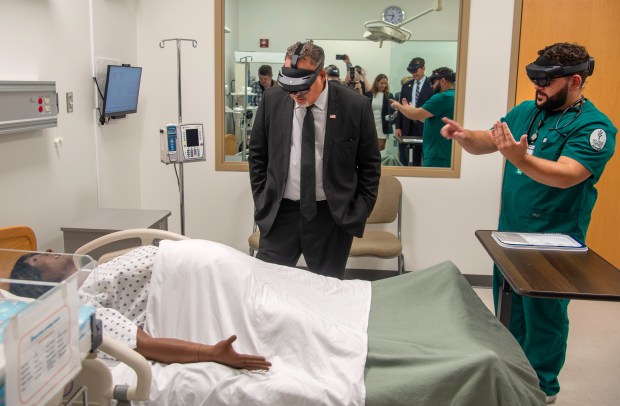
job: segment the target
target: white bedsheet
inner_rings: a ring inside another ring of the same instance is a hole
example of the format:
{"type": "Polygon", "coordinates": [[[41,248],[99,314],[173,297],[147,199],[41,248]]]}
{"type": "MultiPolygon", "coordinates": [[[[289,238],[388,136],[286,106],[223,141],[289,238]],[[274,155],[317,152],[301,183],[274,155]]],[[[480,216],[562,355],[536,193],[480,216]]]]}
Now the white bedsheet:
{"type": "MultiPolygon", "coordinates": [[[[233,334],[239,336],[233,347],[239,352],[264,355],[273,365],[269,372],[240,371],[214,363],[178,364],[154,364],[151,404],[220,405],[363,405],[365,400],[364,369],[367,352],[367,327],[371,295],[370,283],[362,281],[341,281],[290,268],[265,263],[224,245],[202,240],[162,241],[155,262],[147,310],[146,331],[155,337],[172,337],[208,343],[214,343],[233,334]]],[[[121,365],[114,370],[115,378],[131,384],[129,369],[121,365]]]]}

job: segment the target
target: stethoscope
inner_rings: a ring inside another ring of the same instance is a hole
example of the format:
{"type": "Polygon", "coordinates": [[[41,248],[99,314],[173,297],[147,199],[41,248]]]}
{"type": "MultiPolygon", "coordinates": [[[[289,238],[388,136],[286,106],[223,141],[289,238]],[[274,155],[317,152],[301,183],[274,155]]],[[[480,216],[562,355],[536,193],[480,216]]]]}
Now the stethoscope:
{"type": "MultiPolygon", "coordinates": [[[[576,118],[580,116],[583,106],[587,100],[586,98],[582,97],[576,101],[566,108],[559,117],[554,126],[548,129],[556,131],[565,138],[567,134],[561,132],[560,130],[564,129],[573,122],[576,118]],[[565,114],[571,110],[575,110],[576,114],[565,124],[558,128],[558,126],[565,114]]],[[[545,117],[539,121],[535,133],[531,134],[534,123],[539,116],[543,111],[542,109],[538,109],[537,113],[533,117],[529,125],[526,133],[528,141],[528,144],[532,144],[538,137],[538,133],[540,129],[544,124],[547,118],[545,117]]]]}

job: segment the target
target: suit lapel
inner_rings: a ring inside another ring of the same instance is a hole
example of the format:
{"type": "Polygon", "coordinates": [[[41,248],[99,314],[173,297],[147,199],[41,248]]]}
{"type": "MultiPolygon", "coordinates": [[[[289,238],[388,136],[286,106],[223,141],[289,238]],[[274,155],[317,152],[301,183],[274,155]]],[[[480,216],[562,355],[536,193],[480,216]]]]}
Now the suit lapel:
{"type": "Polygon", "coordinates": [[[284,114],[282,114],[283,118],[283,130],[282,134],[286,134],[281,141],[282,154],[283,158],[282,169],[287,177],[290,163],[290,159],[292,138],[292,126],[294,118],[294,112],[295,104],[291,97],[290,97],[285,92],[285,102],[284,100],[285,109],[283,109],[284,114]]]}
{"type": "Polygon", "coordinates": [[[329,160],[335,138],[337,127],[338,97],[335,88],[336,84],[328,87],[328,94],[327,111],[323,158],[323,173],[325,174],[327,170],[327,164],[329,160]]]}

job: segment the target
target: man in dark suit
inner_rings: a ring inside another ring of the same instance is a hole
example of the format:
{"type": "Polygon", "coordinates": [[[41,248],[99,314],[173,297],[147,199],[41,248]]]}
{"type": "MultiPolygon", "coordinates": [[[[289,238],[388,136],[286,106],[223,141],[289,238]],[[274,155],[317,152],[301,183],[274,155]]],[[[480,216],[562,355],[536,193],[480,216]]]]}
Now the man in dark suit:
{"type": "Polygon", "coordinates": [[[254,218],[261,232],[258,259],[295,267],[302,252],[310,271],[329,276],[342,278],[354,236],[362,236],[367,218],[374,207],[380,175],[380,159],[372,110],[367,98],[343,86],[327,84],[323,49],[309,42],[293,44],[287,51],[285,63],[278,77],[279,85],[266,91],[256,112],[249,149],[250,178],[255,206],[254,218]],[[304,168],[308,168],[307,148],[311,148],[314,154],[311,175],[302,175],[304,168]],[[313,148],[307,146],[309,130],[314,135],[313,148]],[[308,209],[308,190],[312,193],[310,215],[308,209]],[[308,188],[308,178],[313,178],[312,187],[308,188]]]}
{"type": "MultiPolygon", "coordinates": [[[[399,103],[404,98],[409,103],[416,107],[422,106],[433,94],[433,90],[430,82],[425,75],[425,60],[420,57],[416,57],[411,60],[406,70],[413,75],[413,79],[403,84],[401,89],[399,103]]],[[[409,119],[402,114],[398,114],[396,121],[396,126],[395,135],[398,137],[418,137],[421,142],[423,133],[423,121],[413,120],[409,119]]],[[[399,143],[399,159],[403,165],[422,166],[423,144],[411,144],[399,143]],[[413,158],[412,162],[409,161],[409,148],[413,148],[413,158]]]]}

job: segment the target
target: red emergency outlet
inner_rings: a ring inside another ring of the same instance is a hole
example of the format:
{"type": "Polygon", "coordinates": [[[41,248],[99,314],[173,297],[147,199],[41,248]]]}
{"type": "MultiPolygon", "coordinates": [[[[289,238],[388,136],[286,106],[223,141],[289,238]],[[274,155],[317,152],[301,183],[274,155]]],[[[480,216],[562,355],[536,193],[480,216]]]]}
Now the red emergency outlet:
{"type": "Polygon", "coordinates": [[[268,48],[269,46],[269,39],[260,39],[259,46],[260,44],[260,48],[268,48]]]}

